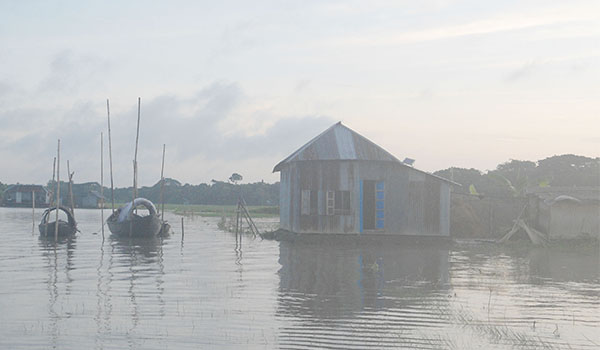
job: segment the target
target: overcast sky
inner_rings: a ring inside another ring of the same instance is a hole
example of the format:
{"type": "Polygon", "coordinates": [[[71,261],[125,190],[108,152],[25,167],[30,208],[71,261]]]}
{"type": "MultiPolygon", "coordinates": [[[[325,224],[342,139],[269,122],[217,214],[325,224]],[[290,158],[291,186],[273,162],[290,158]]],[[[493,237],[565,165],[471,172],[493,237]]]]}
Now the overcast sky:
{"type": "Polygon", "coordinates": [[[416,158],[416,167],[429,171],[455,166],[488,170],[509,159],[536,160],[557,154],[572,153],[596,157],[600,155],[600,1],[444,1],[4,1],[0,2],[0,182],[45,183],[52,175],[52,160],[56,153],[56,139],[61,138],[63,161],[69,158],[76,182],[100,181],[100,132],[104,132],[107,147],[106,98],[110,98],[115,182],[119,187],[131,184],[138,96],[142,97],[139,163],[141,185],[150,185],[159,180],[162,143],[167,144],[166,175],[192,184],[227,178],[234,172],[242,173],[245,181],[278,181],[278,174],[270,173],[276,163],[338,120],[399,157],[416,158]]]}

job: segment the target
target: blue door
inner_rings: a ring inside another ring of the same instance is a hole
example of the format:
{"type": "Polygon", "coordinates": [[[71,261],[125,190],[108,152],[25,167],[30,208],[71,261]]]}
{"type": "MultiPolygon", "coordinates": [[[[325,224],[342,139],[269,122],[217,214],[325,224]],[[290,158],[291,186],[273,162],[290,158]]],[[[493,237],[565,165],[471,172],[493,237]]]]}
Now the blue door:
{"type": "Polygon", "coordinates": [[[384,203],[385,199],[384,188],[384,182],[377,182],[376,185],[376,229],[384,229],[384,208],[385,204],[384,203]]]}

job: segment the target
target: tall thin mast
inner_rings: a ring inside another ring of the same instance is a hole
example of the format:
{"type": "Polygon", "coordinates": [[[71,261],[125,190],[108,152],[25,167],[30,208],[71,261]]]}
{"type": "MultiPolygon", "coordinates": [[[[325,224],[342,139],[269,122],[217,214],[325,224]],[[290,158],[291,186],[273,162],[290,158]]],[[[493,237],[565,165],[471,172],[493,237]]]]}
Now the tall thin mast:
{"type": "Polygon", "coordinates": [[[58,139],[57,154],[57,164],[56,169],[57,179],[57,183],[56,210],[55,232],[55,243],[58,239],[58,229],[59,223],[60,191],[60,175],[59,171],[60,167],[60,139],[58,139]]]}
{"type": "Polygon", "coordinates": [[[112,213],[114,214],[115,209],[114,192],[113,176],[112,159],[111,135],[110,118],[110,116],[109,99],[107,99],[107,103],[108,125],[108,129],[109,151],[110,172],[111,190],[111,195],[112,213]]]}
{"type": "Polygon", "coordinates": [[[72,178],[75,172],[71,173],[70,170],[69,160],[67,160],[67,168],[69,181],[69,185],[68,185],[70,205],[71,213],[74,214],[74,201],[72,187],[72,178]]]}
{"type": "Polygon", "coordinates": [[[100,191],[101,213],[101,229],[103,240],[104,238],[104,199],[103,192],[104,194],[103,187],[104,189],[103,182],[104,177],[103,168],[103,134],[101,131],[101,143],[100,141],[101,149],[101,160],[100,164],[101,166],[100,172],[101,178],[100,184],[101,186],[100,191]]]}
{"type": "Polygon", "coordinates": [[[142,98],[138,97],[138,115],[137,122],[136,141],[135,145],[134,162],[134,200],[137,196],[137,179],[138,181],[137,172],[137,161],[138,145],[139,139],[140,117],[141,103],[141,99],[142,98]]]}
{"type": "MultiPolygon", "coordinates": [[[[137,196],[137,156],[139,136],[140,116],[141,103],[141,99],[142,98],[138,97],[138,109],[137,128],[136,135],[135,150],[133,164],[133,176],[132,205],[132,209],[135,210],[135,200],[137,196]]],[[[129,233],[130,237],[132,236],[133,224],[133,218],[130,223],[130,229],[129,233]]]]}
{"type": "Polygon", "coordinates": [[[164,221],[164,170],[165,150],[166,146],[164,143],[163,145],[162,163],[161,168],[161,185],[160,192],[161,212],[161,221],[164,221]]]}

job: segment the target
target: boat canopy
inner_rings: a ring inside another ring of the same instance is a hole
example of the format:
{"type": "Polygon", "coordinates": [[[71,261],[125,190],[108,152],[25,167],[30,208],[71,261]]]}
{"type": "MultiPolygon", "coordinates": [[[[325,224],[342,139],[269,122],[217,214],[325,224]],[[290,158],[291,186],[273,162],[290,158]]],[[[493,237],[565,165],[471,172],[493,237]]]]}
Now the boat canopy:
{"type": "Polygon", "coordinates": [[[150,215],[156,215],[157,211],[154,205],[150,200],[143,198],[136,198],[133,202],[129,202],[122,207],[120,209],[119,213],[118,222],[122,222],[126,220],[132,216],[133,210],[139,206],[143,206],[148,210],[150,215]]]}
{"type": "MultiPolygon", "coordinates": [[[[70,225],[74,226],[76,223],[73,214],[69,208],[63,206],[59,206],[59,210],[63,211],[67,216],[69,226],[70,225]]],[[[44,211],[41,222],[41,224],[45,224],[49,222],[50,217],[50,213],[55,210],[56,210],[56,207],[50,207],[44,211]]]]}

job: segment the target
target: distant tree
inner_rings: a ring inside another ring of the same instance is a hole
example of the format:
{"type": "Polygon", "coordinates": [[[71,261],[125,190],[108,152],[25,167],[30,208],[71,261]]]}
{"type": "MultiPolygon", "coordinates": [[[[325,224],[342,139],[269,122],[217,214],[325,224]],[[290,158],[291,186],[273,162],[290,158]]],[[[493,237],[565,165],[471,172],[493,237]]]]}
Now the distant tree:
{"type": "Polygon", "coordinates": [[[600,186],[600,158],[592,158],[568,154],[563,155],[554,156],[540,160],[534,174],[535,178],[539,181],[546,180],[552,186],[591,186],[595,187],[600,186]]]}
{"type": "Polygon", "coordinates": [[[237,182],[242,181],[243,178],[242,175],[241,175],[237,173],[233,173],[229,178],[228,180],[232,183],[235,184],[237,184],[237,182]]]}

